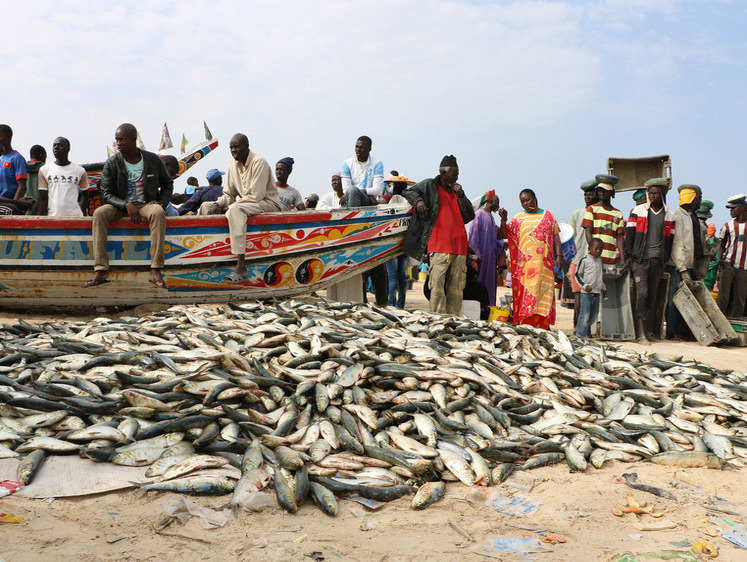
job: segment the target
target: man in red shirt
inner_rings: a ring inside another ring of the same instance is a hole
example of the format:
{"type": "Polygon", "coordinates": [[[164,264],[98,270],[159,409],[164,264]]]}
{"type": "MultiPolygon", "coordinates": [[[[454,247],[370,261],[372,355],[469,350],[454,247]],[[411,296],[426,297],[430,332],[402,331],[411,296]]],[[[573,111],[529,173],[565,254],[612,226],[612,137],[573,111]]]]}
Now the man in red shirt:
{"type": "Polygon", "coordinates": [[[424,180],[404,191],[403,196],[413,205],[414,211],[404,242],[404,250],[407,255],[422,261],[425,254],[429,255],[430,311],[458,315],[461,310],[463,292],[466,282],[467,235],[464,225],[474,219],[474,209],[457,182],[459,171],[456,159],[452,154],[443,158],[440,164],[438,177],[424,180]]]}

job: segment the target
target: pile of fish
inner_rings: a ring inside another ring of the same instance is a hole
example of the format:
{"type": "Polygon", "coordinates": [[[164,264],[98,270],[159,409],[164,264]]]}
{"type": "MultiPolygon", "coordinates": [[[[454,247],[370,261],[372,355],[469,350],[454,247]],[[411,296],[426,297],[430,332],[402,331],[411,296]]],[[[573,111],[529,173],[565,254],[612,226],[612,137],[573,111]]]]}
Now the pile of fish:
{"type": "Polygon", "coordinates": [[[695,361],[670,360],[569,338],[565,334],[500,323],[475,322],[425,312],[381,309],[369,305],[301,301],[219,306],[179,306],[145,317],[98,318],[87,322],[20,323],[0,329],[0,457],[20,456],[19,479],[28,484],[47,455],[72,453],[95,461],[149,467],[141,489],[194,493],[233,494],[229,505],[236,509],[246,497],[273,484],[280,505],[291,513],[309,495],[326,514],[337,514],[336,496],[354,494],[370,500],[386,501],[415,493],[412,508],[421,509],[443,497],[446,480],[486,486],[503,482],[512,472],[566,461],[574,472],[612,460],[631,462],[644,459],[675,466],[743,466],[747,457],[747,374],[713,369],[695,361]],[[198,472],[227,464],[239,468],[241,479],[198,472]]]}

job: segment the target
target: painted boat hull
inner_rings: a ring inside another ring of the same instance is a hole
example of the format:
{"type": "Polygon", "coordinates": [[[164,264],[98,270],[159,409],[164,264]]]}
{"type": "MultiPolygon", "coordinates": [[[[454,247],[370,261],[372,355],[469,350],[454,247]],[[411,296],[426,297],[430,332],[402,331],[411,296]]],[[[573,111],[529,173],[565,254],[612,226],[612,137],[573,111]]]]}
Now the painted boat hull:
{"type": "Polygon", "coordinates": [[[152,303],[211,303],[276,297],[284,298],[320,290],[354,275],[361,273],[402,253],[404,234],[410,221],[411,207],[380,207],[273,213],[248,218],[246,263],[250,276],[238,284],[223,284],[223,279],[232,269],[235,260],[231,254],[227,222],[224,216],[167,218],[164,277],[169,289],[158,289],[149,282],[150,256],[149,230],[124,220],[112,223],[107,246],[110,258],[110,282],[96,287],[85,288],[84,284],[93,275],[91,217],[0,217],[0,307],[33,309],[99,306],[133,306],[152,303]]]}

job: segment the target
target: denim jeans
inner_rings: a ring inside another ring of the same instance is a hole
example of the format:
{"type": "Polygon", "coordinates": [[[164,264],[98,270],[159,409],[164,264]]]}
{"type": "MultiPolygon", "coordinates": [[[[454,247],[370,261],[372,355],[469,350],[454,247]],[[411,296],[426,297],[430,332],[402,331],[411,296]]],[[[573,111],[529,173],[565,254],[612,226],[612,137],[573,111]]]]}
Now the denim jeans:
{"type": "Polygon", "coordinates": [[[369,197],[366,193],[359,189],[353,186],[345,192],[347,198],[345,206],[349,208],[354,207],[369,206],[371,205],[371,201],[369,197]]]}
{"type": "Polygon", "coordinates": [[[590,293],[580,292],[580,307],[578,320],[576,330],[576,335],[580,338],[591,338],[591,324],[596,321],[599,310],[600,302],[600,293],[590,293]]]}
{"type": "Polygon", "coordinates": [[[397,257],[393,258],[386,262],[386,266],[388,279],[388,305],[404,309],[407,287],[407,279],[405,271],[408,259],[407,255],[404,254],[397,257]]]}

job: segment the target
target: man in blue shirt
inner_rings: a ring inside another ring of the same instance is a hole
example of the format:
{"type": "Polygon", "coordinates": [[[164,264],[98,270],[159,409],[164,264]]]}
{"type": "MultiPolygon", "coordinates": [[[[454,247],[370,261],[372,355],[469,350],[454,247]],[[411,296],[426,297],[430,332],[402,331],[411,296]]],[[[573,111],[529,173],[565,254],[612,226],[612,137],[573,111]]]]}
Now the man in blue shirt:
{"type": "Polygon", "coordinates": [[[207,172],[206,177],[208,181],[208,186],[200,188],[178,208],[179,215],[184,215],[196,212],[200,207],[203,202],[207,202],[216,201],[222,194],[223,189],[222,182],[222,177],[225,173],[216,169],[212,169],[207,172]]]}
{"type": "Polygon", "coordinates": [[[22,199],[26,194],[27,174],[26,161],[20,153],[13,149],[11,145],[13,133],[11,127],[6,124],[0,124],[0,142],[4,147],[4,153],[0,158],[0,198],[9,199],[22,199]]]}

